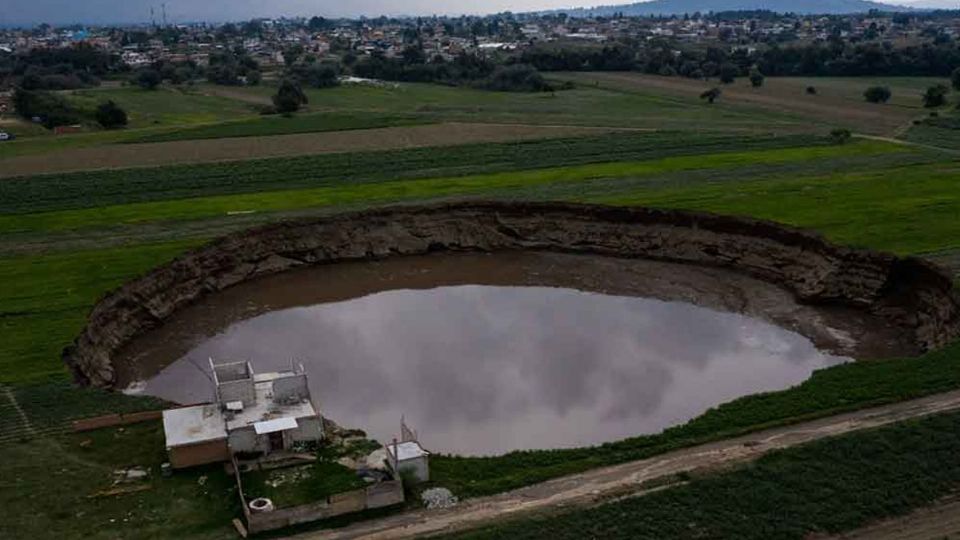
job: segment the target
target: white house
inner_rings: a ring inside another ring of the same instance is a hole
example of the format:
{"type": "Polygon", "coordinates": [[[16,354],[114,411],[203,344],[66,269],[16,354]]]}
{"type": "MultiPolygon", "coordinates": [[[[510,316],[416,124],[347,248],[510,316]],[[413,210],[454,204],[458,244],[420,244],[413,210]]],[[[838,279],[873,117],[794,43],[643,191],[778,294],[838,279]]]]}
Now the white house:
{"type": "Polygon", "coordinates": [[[216,403],[166,410],[163,415],[166,444],[172,467],[179,468],[227,460],[233,454],[263,455],[288,450],[297,442],[317,441],[323,438],[322,419],[311,399],[306,375],[301,365],[298,370],[255,374],[248,361],[217,364],[210,360],[216,391],[216,403]]]}

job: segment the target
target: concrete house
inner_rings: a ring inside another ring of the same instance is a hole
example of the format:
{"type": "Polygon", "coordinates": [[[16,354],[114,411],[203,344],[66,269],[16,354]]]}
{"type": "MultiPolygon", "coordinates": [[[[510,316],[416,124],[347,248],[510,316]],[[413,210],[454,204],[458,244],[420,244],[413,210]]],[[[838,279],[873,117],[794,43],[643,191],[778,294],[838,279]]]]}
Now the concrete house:
{"type": "Polygon", "coordinates": [[[166,444],[171,464],[175,469],[228,460],[234,453],[249,456],[262,456],[289,450],[298,442],[319,441],[323,436],[322,420],[311,398],[306,375],[301,365],[298,370],[255,374],[248,362],[234,362],[217,364],[210,360],[216,394],[216,403],[166,410],[163,415],[166,444]]]}

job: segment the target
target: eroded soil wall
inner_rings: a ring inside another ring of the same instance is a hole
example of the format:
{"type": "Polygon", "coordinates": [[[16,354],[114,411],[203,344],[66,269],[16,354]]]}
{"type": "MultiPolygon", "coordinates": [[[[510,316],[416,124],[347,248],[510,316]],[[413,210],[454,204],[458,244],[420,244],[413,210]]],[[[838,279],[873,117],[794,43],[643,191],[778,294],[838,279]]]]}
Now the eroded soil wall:
{"type": "Polygon", "coordinates": [[[685,263],[722,266],[782,285],[804,303],[841,305],[867,310],[911,331],[922,350],[939,347],[960,334],[960,298],[952,289],[951,276],[925,260],[835,246],[816,234],[757,220],[680,211],[549,203],[521,203],[483,202],[385,208],[308,220],[282,222],[232,234],[192,251],[107,294],[92,310],[86,327],[62,355],[79,383],[111,388],[116,382],[113,359],[124,344],[162,323],[170,314],[202,297],[250,279],[306,265],[426,253],[439,250],[474,251],[533,249],[645,258],[685,263]]]}

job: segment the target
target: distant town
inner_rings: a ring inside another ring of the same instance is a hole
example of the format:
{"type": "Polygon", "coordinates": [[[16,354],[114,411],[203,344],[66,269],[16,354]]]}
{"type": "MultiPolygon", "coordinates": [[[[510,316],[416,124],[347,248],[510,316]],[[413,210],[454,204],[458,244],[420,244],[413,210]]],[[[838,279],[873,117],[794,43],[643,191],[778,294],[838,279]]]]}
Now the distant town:
{"type": "Polygon", "coordinates": [[[744,50],[748,55],[775,46],[816,44],[840,40],[853,44],[877,42],[886,47],[904,47],[928,41],[950,42],[960,33],[960,11],[926,13],[869,13],[857,15],[808,16],[759,12],[698,13],[669,17],[607,17],[573,18],[564,14],[536,15],[501,14],[485,17],[433,18],[333,20],[323,18],[265,19],[215,25],[206,23],[166,25],[161,23],[122,27],[55,27],[44,24],[34,28],[0,30],[0,55],[22,54],[35,49],[56,49],[86,46],[115,55],[123,68],[137,69],[160,63],[191,63],[201,67],[210,65],[212,56],[221,51],[243,52],[264,69],[288,65],[293,55],[311,60],[352,61],[357,57],[382,54],[386,58],[400,58],[411,46],[421,50],[427,59],[441,58],[449,62],[464,54],[495,56],[543,46],[624,44],[636,47],[660,46],[666,41],[684,45],[718,46],[730,51],[744,50]]]}

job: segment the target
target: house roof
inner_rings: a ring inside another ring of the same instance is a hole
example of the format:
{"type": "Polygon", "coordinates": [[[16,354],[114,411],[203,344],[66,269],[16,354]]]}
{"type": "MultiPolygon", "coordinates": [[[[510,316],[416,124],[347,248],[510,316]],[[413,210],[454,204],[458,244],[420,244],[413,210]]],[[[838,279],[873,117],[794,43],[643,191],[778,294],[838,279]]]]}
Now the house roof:
{"type": "MultiPolygon", "coordinates": [[[[247,428],[256,424],[287,417],[297,419],[317,416],[317,412],[309,399],[304,399],[294,402],[277,403],[273,400],[273,380],[290,375],[290,372],[270,372],[272,373],[254,374],[253,376],[256,399],[254,403],[226,416],[226,430],[231,431],[236,429],[247,428]]],[[[295,425],[290,429],[298,427],[295,425]]]]}
{"type": "Polygon", "coordinates": [[[421,447],[419,443],[415,441],[405,441],[407,442],[398,443],[395,447],[392,443],[386,445],[388,453],[393,456],[395,448],[398,461],[404,461],[421,457],[428,456],[430,453],[421,447]]]}
{"type": "Polygon", "coordinates": [[[283,417],[270,420],[254,423],[255,432],[259,435],[264,434],[292,429],[296,429],[298,426],[296,419],[291,417],[283,417]]]}
{"type": "Polygon", "coordinates": [[[167,448],[194,444],[226,438],[227,434],[225,429],[223,416],[216,404],[208,404],[167,410],[163,411],[163,421],[167,448]]]}

